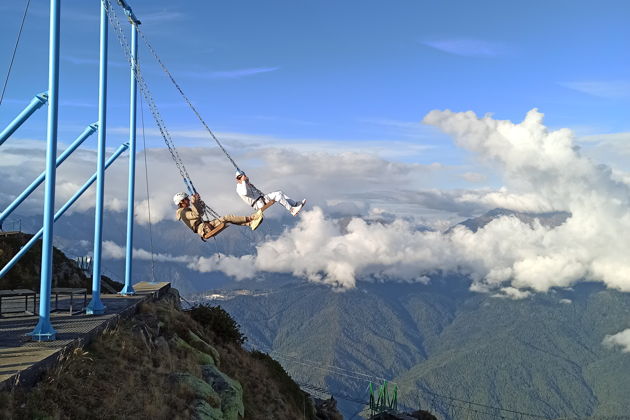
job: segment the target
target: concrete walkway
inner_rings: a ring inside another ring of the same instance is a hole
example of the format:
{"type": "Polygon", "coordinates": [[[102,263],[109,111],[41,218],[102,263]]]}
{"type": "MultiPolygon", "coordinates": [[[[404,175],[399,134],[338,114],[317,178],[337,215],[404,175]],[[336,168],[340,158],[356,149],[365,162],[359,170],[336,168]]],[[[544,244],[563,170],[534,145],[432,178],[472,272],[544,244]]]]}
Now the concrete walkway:
{"type": "MultiPolygon", "coordinates": [[[[134,285],[137,294],[133,296],[121,296],[102,293],[101,299],[106,308],[106,313],[102,315],[87,315],[83,312],[75,315],[69,315],[69,297],[59,297],[59,311],[51,312],[51,322],[57,333],[57,340],[50,342],[32,342],[25,334],[31,332],[38,322],[38,316],[22,313],[3,314],[0,318],[0,390],[9,389],[17,385],[29,385],[37,381],[43,371],[53,366],[76,347],[85,345],[108,326],[114,324],[119,318],[133,315],[141,302],[154,299],[162,295],[170,289],[170,283],[154,283],[142,282],[134,285]]],[[[17,301],[16,305],[25,305],[17,301]]],[[[75,296],[75,306],[77,301],[75,296]]]]}

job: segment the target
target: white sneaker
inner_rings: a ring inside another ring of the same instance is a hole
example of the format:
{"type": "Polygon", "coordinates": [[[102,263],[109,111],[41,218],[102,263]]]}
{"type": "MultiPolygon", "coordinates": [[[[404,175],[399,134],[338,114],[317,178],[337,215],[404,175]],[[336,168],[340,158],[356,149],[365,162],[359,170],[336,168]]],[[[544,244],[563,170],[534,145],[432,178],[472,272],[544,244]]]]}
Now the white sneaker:
{"type": "Polygon", "coordinates": [[[293,216],[297,216],[297,215],[301,210],[304,206],[306,202],[306,199],[303,199],[298,205],[291,208],[291,213],[293,216]]]}

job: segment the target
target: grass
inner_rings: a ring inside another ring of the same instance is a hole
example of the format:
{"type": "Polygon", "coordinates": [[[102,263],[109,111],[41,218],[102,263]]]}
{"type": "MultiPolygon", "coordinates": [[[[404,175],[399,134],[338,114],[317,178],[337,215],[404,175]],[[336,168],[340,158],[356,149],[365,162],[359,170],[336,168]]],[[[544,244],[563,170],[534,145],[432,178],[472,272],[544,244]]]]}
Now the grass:
{"type": "Polygon", "coordinates": [[[146,419],[187,419],[193,415],[192,402],[196,397],[190,388],[173,382],[173,373],[184,372],[200,377],[201,369],[193,349],[175,345],[170,341],[177,336],[187,341],[190,330],[219,351],[221,371],[242,383],[245,408],[245,419],[294,418],[316,419],[310,401],[276,361],[261,353],[249,353],[241,347],[243,337],[233,319],[220,308],[203,308],[189,314],[181,311],[174,306],[175,298],[142,305],[134,317],[106,331],[85,349],[77,349],[54,369],[50,370],[34,388],[0,393],[0,419],[146,419]],[[193,319],[192,313],[200,322],[193,319]]]}

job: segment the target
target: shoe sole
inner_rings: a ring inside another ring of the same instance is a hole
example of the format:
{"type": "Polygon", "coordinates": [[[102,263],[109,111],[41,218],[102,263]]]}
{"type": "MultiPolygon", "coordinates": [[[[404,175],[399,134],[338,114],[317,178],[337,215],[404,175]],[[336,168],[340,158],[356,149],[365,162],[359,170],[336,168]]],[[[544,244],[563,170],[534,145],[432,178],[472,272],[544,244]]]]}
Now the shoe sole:
{"type": "Polygon", "coordinates": [[[260,217],[250,222],[250,227],[252,231],[257,229],[262,222],[264,218],[260,217]]]}
{"type": "Polygon", "coordinates": [[[297,216],[304,207],[306,203],[306,200],[303,200],[300,205],[300,207],[295,213],[291,212],[293,216],[297,216]]]}

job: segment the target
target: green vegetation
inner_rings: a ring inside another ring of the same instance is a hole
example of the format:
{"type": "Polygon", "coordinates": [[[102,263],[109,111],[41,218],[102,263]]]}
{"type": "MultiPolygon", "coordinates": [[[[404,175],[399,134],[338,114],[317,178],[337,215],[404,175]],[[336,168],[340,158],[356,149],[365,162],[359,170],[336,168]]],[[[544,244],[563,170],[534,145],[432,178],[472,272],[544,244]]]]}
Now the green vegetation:
{"type": "MultiPolygon", "coordinates": [[[[40,282],[41,248],[41,240],[35,244],[9,272],[4,277],[0,278],[0,289],[26,289],[39,290],[40,282]]],[[[54,247],[53,254],[53,287],[87,287],[88,280],[81,270],[59,250],[54,247]]],[[[3,267],[33,235],[19,233],[8,237],[0,238],[0,267],[3,267]]]]}
{"type": "Polygon", "coordinates": [[[189,313],[194,320],[203,325],[219,340],[223,343],[241,345],[245,343],[246,337],[240,332],[240,327],[228,313],[219,306],[213,306],[200,304],[193,307],[189,313]]]}

